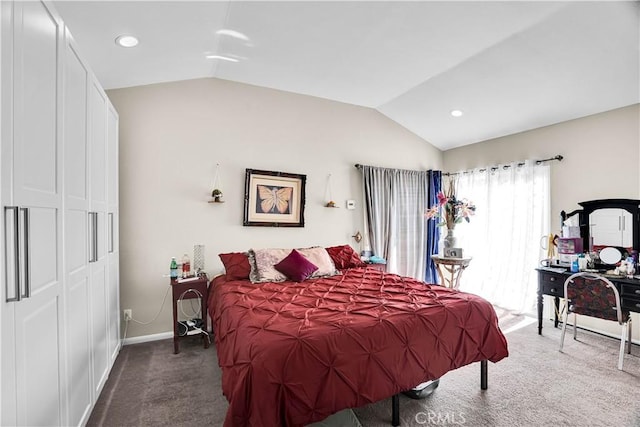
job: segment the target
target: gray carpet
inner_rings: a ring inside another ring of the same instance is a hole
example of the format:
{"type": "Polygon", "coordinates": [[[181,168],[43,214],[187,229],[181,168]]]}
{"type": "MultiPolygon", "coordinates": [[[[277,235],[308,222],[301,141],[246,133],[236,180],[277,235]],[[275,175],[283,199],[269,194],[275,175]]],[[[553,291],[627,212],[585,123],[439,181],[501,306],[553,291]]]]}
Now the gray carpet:
{"type": "MultiPolygon", "coordinates": [[[[625,355],[624,372],[616,369],[619,341],[584,331],[578,331],[578,341],[574,341],[568,333],[564,353],[558,352],[560,330],[545,322],[544,336],[537,336],[537,327],[531,319],[500,313],[502,329],[506,332],[511,356],[496,364],[489,363],[489,390],[480,391],[480,368],[478,363],[450,372],[443,377],[437,390],[422,401],[400,396],[401,426],[445,425],[488,426],[640,426],[640,347],[633,346],[631,355],[625,355]]],[[[220,375],[214,346],[204,350],[198,338],[181,341],[181,354],[173,355],[172,340],[166,340],[127,346],[123,348],[89,421],[88,426],[221,426],[226,412],[227,403],[221,392],[220,375]]],[[[390,426],[391,405],[388,399],[353,410],[363,427],[390,426]]],[[[338,420],[334,425],[344,427],[338,420]]],[[[341,414],[348,418],[351,412],[341,414]]]]}

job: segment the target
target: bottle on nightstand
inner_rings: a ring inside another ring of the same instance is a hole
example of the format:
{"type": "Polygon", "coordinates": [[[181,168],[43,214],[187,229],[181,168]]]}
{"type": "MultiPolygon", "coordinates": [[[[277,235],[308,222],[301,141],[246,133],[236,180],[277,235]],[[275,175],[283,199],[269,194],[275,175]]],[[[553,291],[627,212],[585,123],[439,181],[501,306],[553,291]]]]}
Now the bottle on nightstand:
{"type": "Polygon", "coordinates": [[[182,260],[182,276],[183,278],[187,278],[189,276],[190,272],[190,259],[188,255],[184,253],[182,260]]]}
{"type": "Polygon", "coordinates": [[[177,280],[178,276],[178,265],[175,257],[172,257],[170,265],[170,279],[173,280],[177,280]]]}

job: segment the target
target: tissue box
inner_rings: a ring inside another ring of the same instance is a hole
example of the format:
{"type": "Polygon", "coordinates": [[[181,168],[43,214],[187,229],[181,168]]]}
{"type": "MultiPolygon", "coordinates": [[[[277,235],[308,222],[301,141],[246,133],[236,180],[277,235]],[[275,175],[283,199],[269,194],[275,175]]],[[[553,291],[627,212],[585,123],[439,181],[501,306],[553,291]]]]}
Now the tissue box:
{"type": "Polygon", "coordinates": [[[573,238],[567,238],[563,237],[558,239],[558,252],[561,254],[572,254],[583,253],[583,242],[581,238],[571,237],[573,238]]]}
{"type": "Polygon", "coordinates": [[[566,226],[566,225],[562,227],[562,237],[565,238],[580,238],[580,227],[578,226],[566,226]]]}

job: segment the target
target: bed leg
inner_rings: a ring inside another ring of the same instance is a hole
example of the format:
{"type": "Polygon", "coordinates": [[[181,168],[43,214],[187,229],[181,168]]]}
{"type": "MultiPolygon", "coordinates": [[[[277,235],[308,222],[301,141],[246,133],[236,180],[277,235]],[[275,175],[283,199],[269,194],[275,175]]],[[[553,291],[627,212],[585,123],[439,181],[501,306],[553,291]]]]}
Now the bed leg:
{"type": "Polygon", "coordinates": [[[395,394],[392,398],[392,426],[396,427],[400,425],[399,416],[399,394],[395,394]]]}
{"type": "Polygon", "coordinates": [[[483,360],[479,363],[481,363],[481,389],[485,391],[488,387],[488,362],[487,360],[483,360]]]}

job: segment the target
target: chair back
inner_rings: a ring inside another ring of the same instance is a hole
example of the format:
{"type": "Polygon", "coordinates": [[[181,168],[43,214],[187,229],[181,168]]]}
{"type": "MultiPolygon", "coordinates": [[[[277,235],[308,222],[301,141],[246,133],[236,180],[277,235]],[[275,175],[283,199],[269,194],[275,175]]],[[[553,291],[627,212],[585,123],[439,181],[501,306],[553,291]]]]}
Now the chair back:
{"type": "Polygon", "coordinates": [[[594,273],[580,272],[572,275],[567,278],[564,284],[564,294],[568,301],[568,308],[569,312],[603,319],[616,321],[622,325],[627,319],[629,314],[622,314],[619,292],[613,283],[605,277],[594,273]]]}

